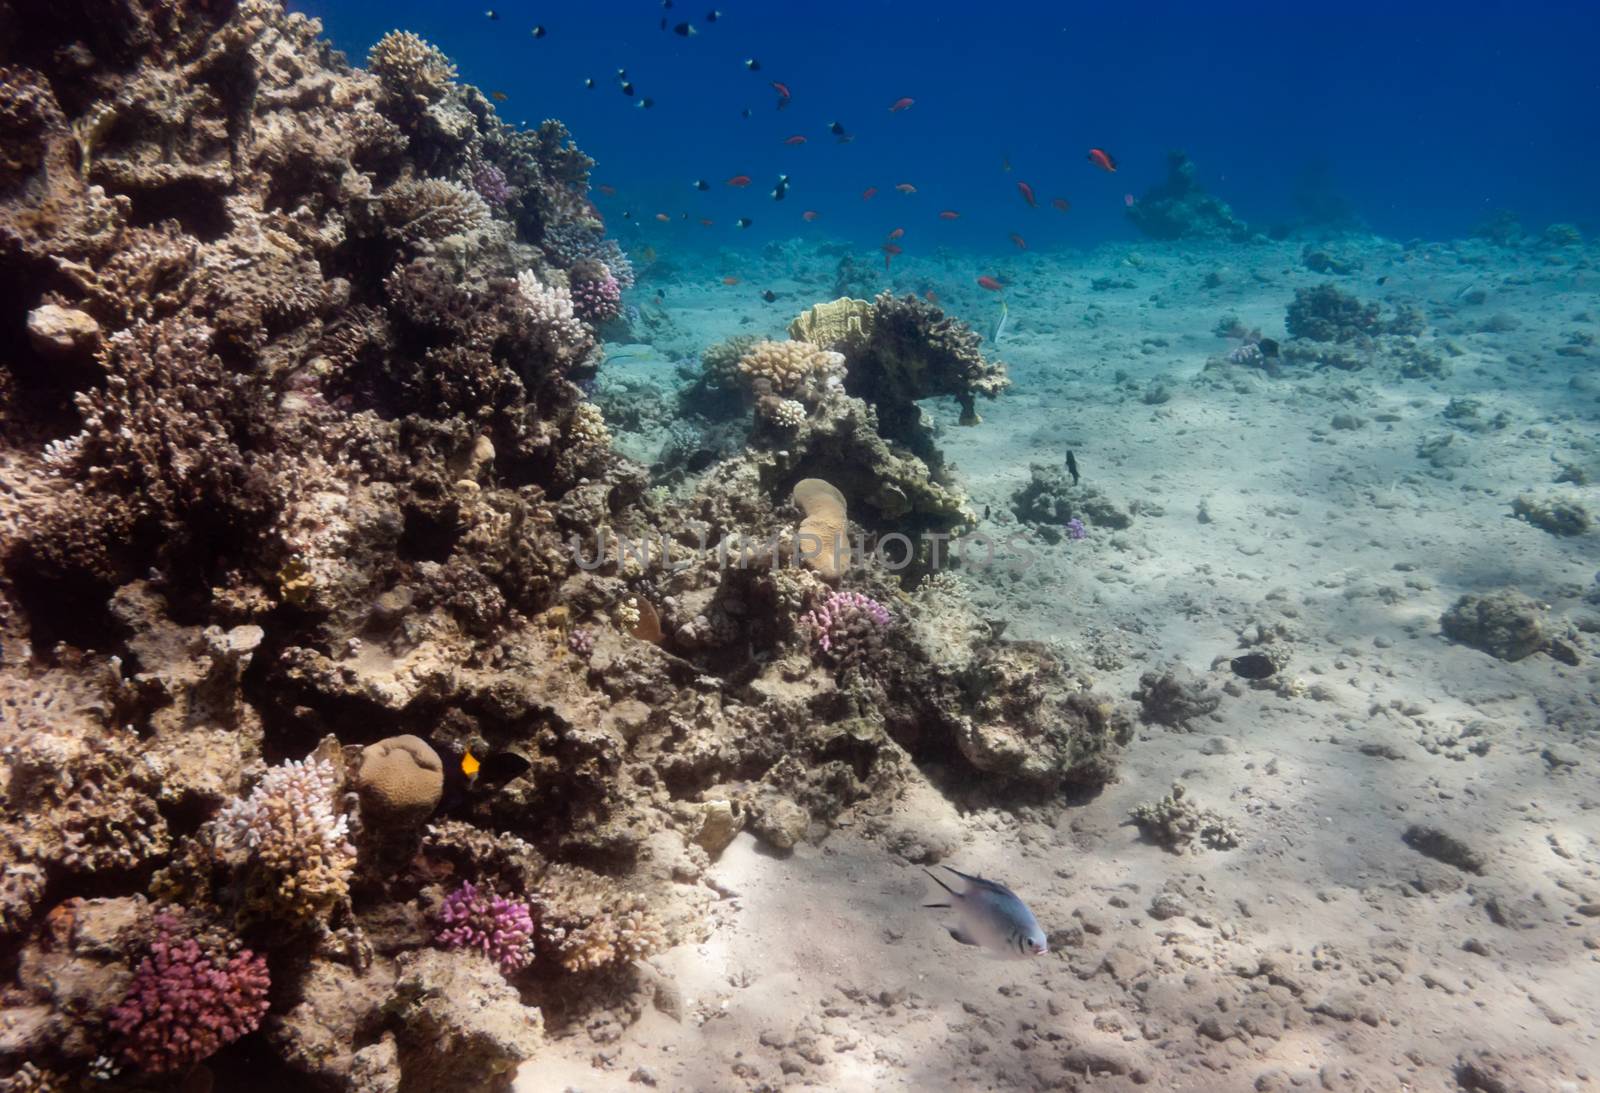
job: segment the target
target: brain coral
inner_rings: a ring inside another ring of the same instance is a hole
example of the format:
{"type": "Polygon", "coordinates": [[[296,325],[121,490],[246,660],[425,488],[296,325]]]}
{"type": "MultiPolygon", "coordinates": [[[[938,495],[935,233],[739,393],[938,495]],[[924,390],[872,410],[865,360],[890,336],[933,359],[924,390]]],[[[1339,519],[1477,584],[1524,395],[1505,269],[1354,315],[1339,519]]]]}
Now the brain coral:
{"type": "Polygon", "coordinates": [[[407,734],[388,738],[364,748],[356,779],[364,808],[378,816],[407,823],[419,822],[432,813],[441,798],[444,778],[443,766],[438,754],[427,742],[416,736],[407,734]]]}

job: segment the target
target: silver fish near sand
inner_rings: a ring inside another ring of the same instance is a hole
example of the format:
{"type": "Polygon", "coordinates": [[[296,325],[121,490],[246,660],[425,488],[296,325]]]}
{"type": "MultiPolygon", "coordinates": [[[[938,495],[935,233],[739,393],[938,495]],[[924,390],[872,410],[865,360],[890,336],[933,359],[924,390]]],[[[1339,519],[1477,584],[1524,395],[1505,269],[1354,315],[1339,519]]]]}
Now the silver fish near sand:
{"type": "Polygon", "coordinates": [[[1049,951],[1046,935],[1033,914],[1018,896],[1004,884],[963,873],[948,866],[943,867],[967,883],[965,891],[957,892],[929,870],[923,871],[951,896],[949,903],[923,904],[927,908],[953,909],[959,921],[946,927],[952,938],[963,944],[982,947],[1002,957],[1021,958],[1043,955],[1049,951]]]}

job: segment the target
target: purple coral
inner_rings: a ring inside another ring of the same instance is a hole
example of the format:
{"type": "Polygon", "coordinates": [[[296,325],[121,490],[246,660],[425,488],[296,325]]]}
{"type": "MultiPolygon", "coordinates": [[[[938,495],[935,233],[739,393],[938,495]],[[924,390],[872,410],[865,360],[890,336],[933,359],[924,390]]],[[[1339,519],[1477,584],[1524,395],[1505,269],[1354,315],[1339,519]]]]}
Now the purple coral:
{"type": "Polygon", "coordinates": [[[859,592],[834,592],[819,606],[802,617],[812,630],[819,649],[843,665],[863,661],[881,645],[883,630],[892,622],[892,614],[883,604],[859,592]]]}
{"type": "Polygon", "coordinates": [[[496,963],[504,974],[510,975],[527,966],[534,958],[533,938],[534,928],[532,909],[527,902],[496,895],[491,888],[482,890],[468,880],[447,896],[437,914],[436,943],[446,949],[473,949],[483,953],[496,963]]]}
{"type": "Polygon", "coordinates": [[[473,170],[471,176],[471,185],[481,198],[492,207],[502,208],[509,204],[515,195],[503,170],[494,164],[487,162],[479,162],[473,170]]]}
{"type": "Polygon", "coordinates": [[[587,656],[591,654],[594,648],[594,633],[586,628],[578,628],[570,632],[567,639],[567,644],[570,651],[581,656],[587,656]]]}
{"type": "Polygon", "coordinates": [[[1080,540],[1085,539],[1087,534],[1085,526],[1080,518],[1072,517],[1065,526],[1068,538],[1072,540],[1080,540]]]}
{"type": "Polygon", "coordinates": [[[270,980],[265,958],[245,949],[230,953],[229,947],[194,935],[175,915],[163,914],[156,919],[156,934],[147,957],[139,964],[126,997],[111,1010],[110,1027],[123,1038],[118,1050],[124,1060],[152,1074],[183,1070],[257,1028],[267,1009],[270,980]]]}
{"type": "Polygon", "coordinates": [[[599,324],[616,318],[621,312],[621,289],[617,280],[608,270],[601,278],[576,281],[572,287],[574,308],[580,317],[593,324],[599,324]]]}

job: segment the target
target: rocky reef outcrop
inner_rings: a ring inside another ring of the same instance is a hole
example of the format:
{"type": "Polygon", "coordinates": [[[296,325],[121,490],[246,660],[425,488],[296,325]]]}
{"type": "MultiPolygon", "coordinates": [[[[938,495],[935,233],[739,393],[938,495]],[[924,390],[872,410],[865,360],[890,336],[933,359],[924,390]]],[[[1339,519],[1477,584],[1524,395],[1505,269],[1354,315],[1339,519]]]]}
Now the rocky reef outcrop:
{"type": "Polygon", "coordinates": [[[1236,242],[1247,242],[1255,235],[1252,229],[1235,215],[1227,203],[1206,191],[1198,181],[1196,167],[1185,151],[1173,151],[1168,154],[1167,177],[1163,182],[1149,189],[1127,209],[1128,220],[1153,239],[1224,239],[1236,242]]]}
{"type": "Polygon", "coordinates": [[[862,340],[749,341],[715,358],[738,416],[737,438],[668,481],[621,457],[583,383],[597,368],[596,325],[612,319],[633,273],[587,196],[590,163],[558,122],[514,127],[425,40],[396,31],[353,68],[320,38],[317,22],[262,0],[65,7],[0,0],[0,472],[9,502],[0,509],[0,991],[9,1017],[0,1041],[0,1077],[65,1088],[93,1073],[114,1088],[238,1088],[241,1073],[290,1089],[501,1088],[549,1029],[638,1018],[637,960],[708,930],[708,863],[744,825],[779,851],[822,833],[847,809],[877,809],[916,771],[953,772],[974,800],[1108,779],[1128,723],[1053,652],[993,639],[950,579],[912,580],[932,566],[923,537],[971,522],[915,401],[954,396],[967,419],[1005,383],[968,330],[920,302],[879,297],[862,340]],[[809,517],[863,542],[848,564],[822,571],[796,557],[794,531],[809,517]],[[157,1003],[166,989],[213,1033],[198,1044],[157,1003]],[[837,510],[802,512],[792,497],[811,478],[841,497],[837,510]],[[907,540],[914,565],[883,546],[907,540]]]}

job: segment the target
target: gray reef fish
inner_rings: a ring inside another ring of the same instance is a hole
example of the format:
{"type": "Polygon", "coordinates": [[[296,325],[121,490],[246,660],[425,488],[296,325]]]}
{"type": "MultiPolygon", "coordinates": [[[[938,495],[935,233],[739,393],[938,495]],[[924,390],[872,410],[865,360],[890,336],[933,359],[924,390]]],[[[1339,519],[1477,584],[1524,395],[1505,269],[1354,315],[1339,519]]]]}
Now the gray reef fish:
{"type": "Polygon", "coordinates": [[[982,947],[1001,957],[1020,958],[1043,955],[1048,952],[1047,937],[1036,919],[1020,898],[1004,884],[963,873],[948,866],[943,867],[967,883],[965,891],[957,892],[929,870],[923,871],[950,895],[950,903],[923,904],[928,908],[952,909],[959,922],[946,927],[952,938],[963,944],[982,947]]]}

